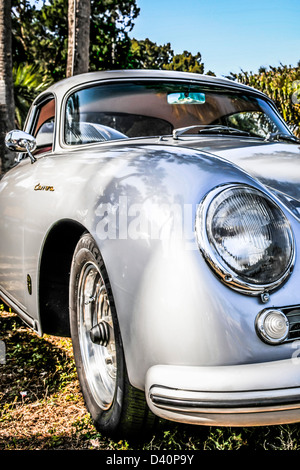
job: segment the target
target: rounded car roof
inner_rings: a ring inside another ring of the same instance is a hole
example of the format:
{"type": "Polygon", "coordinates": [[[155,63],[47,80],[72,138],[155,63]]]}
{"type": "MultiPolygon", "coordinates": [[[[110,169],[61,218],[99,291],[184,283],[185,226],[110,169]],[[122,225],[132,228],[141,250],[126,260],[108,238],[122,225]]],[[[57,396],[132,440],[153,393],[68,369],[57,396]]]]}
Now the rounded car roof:
{"type": "Polygon", "coordinates": [[[261,95],[266,96],[265,94],[251,87],[223,77],[216,77],[209,75],[204,75],[195,73],[160,70],[155,70],[139,69],[137,70],[115,70],[94,72],[90,72],[73,76],[62,80],[53,84],[39,96],[46,94],[44,93],[52,92],[58,95],[63,95],[68,91],[74,87],[103,80],[134,79],[163,79],[197,81],[204,83],[226,86],[254,92],[261,95]]]}

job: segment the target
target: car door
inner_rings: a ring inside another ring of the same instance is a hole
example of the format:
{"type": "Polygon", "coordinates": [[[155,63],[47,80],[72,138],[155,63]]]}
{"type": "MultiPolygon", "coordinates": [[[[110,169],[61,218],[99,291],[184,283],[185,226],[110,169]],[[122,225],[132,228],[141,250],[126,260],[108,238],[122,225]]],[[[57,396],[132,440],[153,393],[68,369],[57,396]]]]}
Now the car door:
{"type": "MultiPolygon", "coordinates": [[[[5,174],[0,181],[0,292],[22,310],[26,313],[26,296],[31,295],[31,283],[30,276],[25,271],[25,257],[28,261],[32,254],[26,252],[25,233],[28,233],[28,220],[27,216],[28,208],[33,202],[33,184],[36,165],[32,165],[29,158],[24,158],[12,169],[5,174]]],[[[31,109],[26,131],[35,136],[37,143],[37,148],[34,156],[38,159],[52,151],[55,114],[55,100],[53,95],[47,95],[31,109]]]]}

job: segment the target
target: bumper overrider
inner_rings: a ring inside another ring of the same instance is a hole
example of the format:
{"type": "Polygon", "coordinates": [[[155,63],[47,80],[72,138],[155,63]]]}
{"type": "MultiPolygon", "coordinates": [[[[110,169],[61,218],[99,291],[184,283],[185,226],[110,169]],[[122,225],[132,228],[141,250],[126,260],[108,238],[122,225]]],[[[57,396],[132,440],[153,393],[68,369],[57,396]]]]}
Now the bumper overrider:
{"type": "Polygon", "coordinates": [[[274,362],[228,366],[198,367],[159,365],[154,366],[149,369],[146,378],[146,397],[149,407],[156,415],[169,420],[193,424],[217,426],[254,426],[290,423],[300,421],[300,359],[293,358],[274,362]]]}

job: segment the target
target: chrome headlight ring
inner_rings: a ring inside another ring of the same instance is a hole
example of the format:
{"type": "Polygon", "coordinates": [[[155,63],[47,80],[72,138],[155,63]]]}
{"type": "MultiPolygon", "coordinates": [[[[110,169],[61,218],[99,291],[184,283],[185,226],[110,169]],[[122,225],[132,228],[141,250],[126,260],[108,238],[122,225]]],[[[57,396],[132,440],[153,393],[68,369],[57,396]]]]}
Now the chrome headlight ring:
{"type": "Polygon", "coordinates": [[[207,262],[218,277],[227,285],[237,291],[250,295],[258,295],[272,291],[277,288],[285,281],[292,271],[295,259],[295,246],[293,233],[288,220],[283,212],[273,199],[262,191],[250,186],[242,184],[229,184],[214,188],[204,197],[199,206],[196,219],[196,231],[199,248],[207,262]]]}

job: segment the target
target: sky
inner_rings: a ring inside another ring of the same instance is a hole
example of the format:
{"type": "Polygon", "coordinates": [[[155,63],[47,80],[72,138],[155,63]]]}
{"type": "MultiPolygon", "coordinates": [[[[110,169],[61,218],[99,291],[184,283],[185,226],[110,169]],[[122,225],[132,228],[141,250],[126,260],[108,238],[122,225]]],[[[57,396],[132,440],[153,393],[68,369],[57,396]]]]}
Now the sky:
{"type": "Polygon", "coordinates": [[[140,40],[148,38],[159,45],[170,43],[174,53],[182,53],[185,49],[193,54],[200,52],[204,63],[204,74],[210,70],[219,76],[225,76],[231,73],[238,73],[242,70],[255,73],[262,66],[277,66],[281,64],[296,66],[300,59],[300,0],[148,0],[137,0],[137,5],[140,9],[140,13],[129,36],[140,40]]]}

